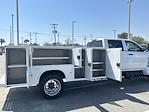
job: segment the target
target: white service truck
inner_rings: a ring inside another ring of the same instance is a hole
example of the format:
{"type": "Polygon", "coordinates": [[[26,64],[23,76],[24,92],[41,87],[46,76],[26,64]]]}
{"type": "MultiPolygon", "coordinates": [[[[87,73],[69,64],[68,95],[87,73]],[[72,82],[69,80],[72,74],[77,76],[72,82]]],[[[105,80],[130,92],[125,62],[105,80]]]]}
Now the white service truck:
{"type": "Polygon", "coordinates": [[[59,97],[63,90],[63,83],[73,81],[81,81],[86,80],[91,81],[106,80],[111,79],[122,82],[122,77],[128,76],[127,74],[138,74],[142,76],[145,75],[149,75],[148,62],[149,52],[143,51],[139,45],[129,40],[102,39],[98,39],[100,40],[95,40],[88,43],[88,47],[76,47],[56,46],[52,47],[52,46],[47,47],[45,46],[7,46],[5,50],[5,72],[4,82],[7,87],[26,87],[28,88],[32,86],[39,86],[42,95],[49,99],[59,97]]]}
{"type": "Polygon", "coordinates": [[[129,78],[133,75],[137,75],[142,74],[147,75],[148,73],[147,69],[148,69],[147,67],[149,63],[149,53],[147,49],[144,49],[139,45],[135,42],[131,40],[125,39],[96,39],[98,40],[94,40],[90,42],[88,42],[87,46],[90,47],[101,47],[106,49],[115,48],[120,48],[122,49],[121,54],[121,69],[124,75],[129,78]]]}

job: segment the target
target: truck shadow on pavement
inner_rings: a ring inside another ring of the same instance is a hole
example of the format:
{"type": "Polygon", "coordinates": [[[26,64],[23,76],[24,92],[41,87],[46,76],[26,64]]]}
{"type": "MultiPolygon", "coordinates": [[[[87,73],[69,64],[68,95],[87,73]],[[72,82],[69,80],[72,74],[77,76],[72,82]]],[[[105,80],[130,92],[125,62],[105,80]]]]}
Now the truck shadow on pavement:
{"type": "MultiPolygon", "coordinates": [[[[103,85],[101,84],[82,88],[74,89],[69,89],[65,90],[63,94],[60,98],[52,100],[49,100],[45,99],[41,96],[39,91],[37,87],[33,87],[30,89],[22,88],[10,89],[2,109],[2,111],[27,112],[34,111],[39,112],[43,111],[44,112],[65,112],[77,109],[94,106],[95,107],[100,111],[103,112],[109,112],[105,108],[100,105],[106,103],[108,103],[122,108],[124,107],[119,104],[115,102],[117,101],[124,100],[126,99],[130,101],[149,106],[149,103],[137,98],[130,95],[128,94],[132,94],[144,92],[148,92],[149,90],[149,79],[148,79],[142,78],[144,79],[139,79],[133,80],[131,81],[127,80],[122,83],[120,83],[113,81],[109,83],[103,85]]],[[[76,82],[75,84],[71,83],[72,84],[65,84],[67,89],[67,85],[73,85],[70,87],[76,87],[76,82]]],[[[80,86],[79,83],[78,86],[80,86]]]]}

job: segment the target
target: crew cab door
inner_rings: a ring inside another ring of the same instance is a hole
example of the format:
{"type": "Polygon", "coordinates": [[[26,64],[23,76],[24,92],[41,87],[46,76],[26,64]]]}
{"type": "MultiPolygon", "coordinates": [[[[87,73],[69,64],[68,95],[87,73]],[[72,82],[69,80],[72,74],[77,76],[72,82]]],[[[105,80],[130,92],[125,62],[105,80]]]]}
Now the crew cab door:
{"type": "Polygon", "coordinates": [[[119,81],[121,82],[122,80],[121,65],[121,48],[113,48],[111,49],[107,49],[106,56],[106,74],[107,78],[119,81]]]}
{"type": "Polygon", "coordinates": [[[147,67],[148,60],[147,56],[147,53],[143,51],[142,51],[141,47],[137,45],[137,44],[131,41],[125,41],[125,42],[127,49],[127,70],[141,70],[145,68],[146,67],[147,67]]]}

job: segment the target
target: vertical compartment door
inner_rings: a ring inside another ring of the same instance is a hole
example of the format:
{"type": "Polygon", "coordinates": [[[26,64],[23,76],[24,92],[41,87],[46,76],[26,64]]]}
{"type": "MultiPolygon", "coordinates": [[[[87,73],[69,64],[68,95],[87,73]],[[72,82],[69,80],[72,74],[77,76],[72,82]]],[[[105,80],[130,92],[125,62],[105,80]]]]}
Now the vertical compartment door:
{"type": "Polygon", "coordinates": [[[122,80],[122,74],[120,64],[121,60],[120,62],[121,58],[121,48],[114,48],[110,49],[107,49],[106,58],[106,74],[107,78],[119,81],[121,82],[122,80]]]}
{"type": "Polygon", "coordinates": [[[72,49],[72,62],[74,65],[74,66],[78,67],[82,67],[82,48],[76,48],[72,49]]]}
{"type": "Polygon", "coordinates": [[[9,47],[11,48],[6,48],[6,61],[7,77],[7,85],[12,85],[19,84],[21,86],[23,84],[27,84],[28,82],[27,75],[28,77],[28,70],[29,64],[28,60],[29,62],[28,55],[28,51],[27,47],[11,47],[13,48],[9,47]]]}

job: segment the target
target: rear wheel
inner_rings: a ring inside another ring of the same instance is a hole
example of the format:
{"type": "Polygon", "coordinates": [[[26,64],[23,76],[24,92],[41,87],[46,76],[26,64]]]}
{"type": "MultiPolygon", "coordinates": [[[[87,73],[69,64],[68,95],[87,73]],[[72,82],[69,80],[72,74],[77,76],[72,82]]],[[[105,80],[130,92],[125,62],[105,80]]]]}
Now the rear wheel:
{"type": "Polygon", "coordinates": [[[40,83],[40,89],[41,93],[45,98],[52,99],[56,98],[60,96],[63,90],[63,81],[61,77],[56,75],[48,75],[42,79],[40,83]]]}

